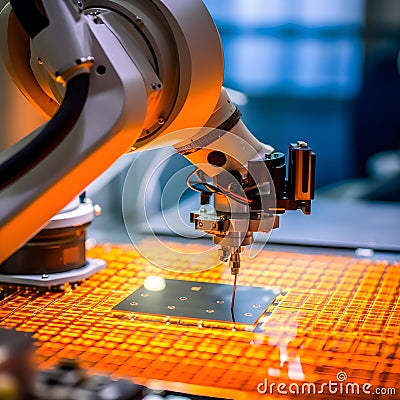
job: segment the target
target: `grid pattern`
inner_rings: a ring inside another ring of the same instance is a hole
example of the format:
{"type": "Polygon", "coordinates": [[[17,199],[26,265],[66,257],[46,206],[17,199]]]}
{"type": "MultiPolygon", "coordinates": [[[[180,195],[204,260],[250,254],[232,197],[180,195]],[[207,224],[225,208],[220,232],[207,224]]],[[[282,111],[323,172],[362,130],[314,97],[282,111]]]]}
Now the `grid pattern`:
{"type": "MultiPolygon", "coordinates": [[[[96,246],[90,252],[90,256],[104,259],[109,263],[106,268],[75,288],[69,287],[63,292],[43,292],[37,290],[0,287],[0,326],[33,333],[36,340],[38,365],[43,369],[55,365],[61,358],[79,359],[84,367],[95,373],[107,373],[117,378],[128,377],[139,383],[149,384],[149,380],[156,381],[156,386],[173,390],[180,389],[190,393],[241,399],[266,397],[257,393],[259,382],[310,383],[320,384],[330,380],[337,381],[337,374],[343,371],[348,375],[345,382],[368,383],[374,388],[395,388],[398,397],[400,393],[400,306],[399,295],[400,281],[399,264],[327,255],[313,255],[264,251],[254,260],[244,260],[239,277],[240,285],[277,286],[283,290],[254,331],[230,326],[174,323],[168,320],[151,320],[129,313],[113,312],[112,308],[141,285],[148,275],[158,275],[170,279],[185,279],[207,282],[232,283],[232,276],[225,265],[197,274],[184,275],[160,270],[141,257],[131,246],[96,246]],[[173,382],[179,382],[185,385],[177,387],[173,382]]],[[[164,263],[174,265],[187,262],[185,254],[177,254],[176,259],[170,257],[164,263]]]]}

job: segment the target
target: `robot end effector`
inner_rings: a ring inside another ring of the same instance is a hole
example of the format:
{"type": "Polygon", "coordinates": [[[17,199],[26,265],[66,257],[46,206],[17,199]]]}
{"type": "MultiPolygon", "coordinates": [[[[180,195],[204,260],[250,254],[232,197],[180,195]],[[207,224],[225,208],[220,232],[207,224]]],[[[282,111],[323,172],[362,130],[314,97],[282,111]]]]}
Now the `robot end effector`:
{"type": "MultiPolygon", "coordinates": [[[[299,141],[295,144],[289,144],[288,176],[286,180],[286,168],[285,155],[278,152],[266,154],[263,159],[255,161],[249,161],[247,173],[231,186],[239,188],[246,193],[248,204],[248,213],[244,214],[232,212],[217,212],[211,215],[203,205],[198,213],[191,213],[191,222],[195,224],[195,228],[212,234],[214,242],[220,245],[219,253],[221,261],[229,261],[232,274],[238,274],[240,267],[240,255],[242,247],[253,243],[253,233],[258,232],[267,233],[274,229],[279,227],[279,216],[287,210],[301,209],[307,216],[311,211],[311,201],[314,197],[315,155],[305,141],[299,141]],[[255,182],[254,177],[261,171],[268,171],[264,179],[255,182]],[[263,190],[263,186],[272,187],[267,192],[263,190]]],[[[221,197],[231,198],[233,188],[219,186],[214,194],[216,198],[221,197]]],[[[209,195],[205,198],[209,201],[209,195]]]]}
{"type": "Polygon", "coordinates": [[[240,254],[243,246],[251,245],[254,240],[253,233],[258,232],[266,233],[279,226],[279,216],[287,210],[301,209],[307,215],[311,213],[311,202],[314,197],[315,175],[315,164],[316,156],[306,142],[302,141],[289,145],[288,161],[286,165],[285,155],[257,141],[240,119],[240,113],[236,107],[232,106],[223,89],[220,102],[225,103],[220,109],[217,105],[216,111],[208,123],[215,122],[215,114],[222,114],[222,108],[230,108],[229,117],[218,127],[209,131],[200,138],[180,146],[176,150],[200,167],[188,179],[189,187],[201,193],[201,206],[199,212],[191,212],[191,221],[196,229],[211,234],[215,244],[219,244],[219,254],[221,261],[229,261],[232,275],[238,275],[240,267],[240,254]],[[212,195],[214,199],[214,206],[209,205],[212,195]],[[203,148],[196,144],[203,141],[203,148]]]}

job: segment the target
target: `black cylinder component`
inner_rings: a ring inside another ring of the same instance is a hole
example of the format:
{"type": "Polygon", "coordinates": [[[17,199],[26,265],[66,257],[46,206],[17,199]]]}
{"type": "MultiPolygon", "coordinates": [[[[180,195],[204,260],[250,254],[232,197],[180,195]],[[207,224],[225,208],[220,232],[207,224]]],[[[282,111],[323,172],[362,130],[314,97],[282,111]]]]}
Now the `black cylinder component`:
{"type": "Polygon", "coordinates": [[[282,199],[285,194],[285,187],[286,171],[285,154],[278,152],[274,152],[274,153],[266,155],[265,163],[271,176],[275,189],[276,199],[282,199]]]}
{"type": "Polygon", "coordinates": [[[227,158],[225,154],[219,151],[213,150],[215,151],[212,151],[208,154],[207,159],[208,163],[215,166],[222,167],[226,164],[227,160],[227,158]]]}
{"type": "MultiPolygon", "coordinates": [[[[268,182],[272,182],[274,186],[276,199],[283,199],[285,192],[285,184],[286,172],[285,155],[279,152],[275,152],[266,155],[264,160],[249,161],[248,166],[248,185],[250,186],[261,185],[268,182]]],[[[271,195],[273,195],[274,191],[271,191],[271,195]]]]}
{"type": "Polygon", "coordinates": [[[13,275],[19,274],[26,275],[46,274],[64,272],[84,266],[86,263],[86,254],[85,247],[86,231],[89,223],[78,226],[73,226],[64,228],[48,229],[44,229],[35,236],[16,252],[0,265],[0,274],[13,275]]]}

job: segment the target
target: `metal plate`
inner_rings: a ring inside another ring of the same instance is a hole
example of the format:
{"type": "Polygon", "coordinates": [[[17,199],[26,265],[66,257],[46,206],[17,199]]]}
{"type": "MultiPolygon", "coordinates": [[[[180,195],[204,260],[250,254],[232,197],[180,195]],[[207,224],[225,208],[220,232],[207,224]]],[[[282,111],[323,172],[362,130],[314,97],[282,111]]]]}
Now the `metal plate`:
{"type": "MultiPolygon", "coordinates": [[[[179,280],[165,280],[165,288],[160,291],[151,291],[142,286],[117,305],[114,310],[131,312],[135,313],[161,316],[180,317],[186,319],[191,319],[227,322],[233,322],[231,310],[232,285],[179,280]]],[[[279,288],[241,286],[237,285],[234,313],[236,324],[254,325],[280,292],[279,288]]]]}
{"type": "Polygon", "coordinates": [[[14,285],[28,285],[38,287],[53,287],[58,285],[62,285],[66,283],[72,283],[81,281],[88,278],[97,272],[106,267],[106,261],[99,259],[87,259],[87,262],[85,266],[65,272],[36,275],[10,275],[0,274],[0,283],[6,283],[14,285]]]}

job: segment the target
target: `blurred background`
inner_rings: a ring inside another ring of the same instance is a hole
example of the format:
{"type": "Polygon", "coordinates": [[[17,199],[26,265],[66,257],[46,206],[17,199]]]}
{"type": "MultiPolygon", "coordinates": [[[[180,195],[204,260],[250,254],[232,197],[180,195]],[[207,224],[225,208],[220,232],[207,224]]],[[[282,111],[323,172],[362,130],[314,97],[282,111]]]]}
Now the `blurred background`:
{"type": "MultiPolygon", "coordinates": [[[[285,153],[288,143],[301,139],[306,140],[318,155],[317,168],[317,189],[321,195],[399,201],[400,150],[400,78],[397,67],[397,58],[400,47],[400,2],[396,0],[294,0],[205,0],[221,34],[225,55],[225,86],[240,92],[233,96],[243,114],[244,121],[258,138],[285,153]]],[[[5,148],[45,121],[16,90],[1,64],[0,69],[0,149],[5,148]]],[[[118,177],[111,184],[107,198],[114,198],[124,178],[118,177]]],[[[0,0],[1,7],[7,2],[0,0]]]]}
{"type": "Polygon", "coordinates": [[[240,107],[243,112],[245,122],[258,137],[272,144],[277,148],[284,149],[288,142],[301,138],[311,143],[318,156],[317,183],[319,188],[349,179],[360,178],[379,172],[374,170],[379,168],[391,173],[400,167],[399,157],[386,153],[386,165],[368,165],[368,161],[373,154],[400,148],[400,79],[397,67],[397,58],[400,47],[400,2],[393,0],[332,0],[328,2],[317,0],[218,0],[205,0],[216,22],[221,34],[226,60],[225,86],[245,92],[248,101],[240,107]]]}

